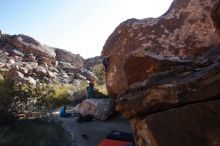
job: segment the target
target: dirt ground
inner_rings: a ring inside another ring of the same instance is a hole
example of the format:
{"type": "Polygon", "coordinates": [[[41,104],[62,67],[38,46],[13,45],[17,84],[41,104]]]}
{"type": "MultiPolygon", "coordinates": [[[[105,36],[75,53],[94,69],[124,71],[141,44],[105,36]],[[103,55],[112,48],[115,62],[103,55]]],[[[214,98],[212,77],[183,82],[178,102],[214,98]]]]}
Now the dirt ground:
{"type": "Polygon", "coordinates": [[[72,134],[75,141],[73,145],[71,146],[96,146],[112,131],[116,131],[114,130],[125,132],[132,133],[132,129],[131,128],[128,120],[124,118],[122,118],[119,114],[115,114],[105,121],[100,121],[95,119],[90,122],[80,123],[76,122],[76,117],[66,118],[60,118],[59,116],[59,120],[63,121],[63,126],[72,134]],[[82,135],[86,135],[84,134],[88,135],[83,137],[82,135]]]}

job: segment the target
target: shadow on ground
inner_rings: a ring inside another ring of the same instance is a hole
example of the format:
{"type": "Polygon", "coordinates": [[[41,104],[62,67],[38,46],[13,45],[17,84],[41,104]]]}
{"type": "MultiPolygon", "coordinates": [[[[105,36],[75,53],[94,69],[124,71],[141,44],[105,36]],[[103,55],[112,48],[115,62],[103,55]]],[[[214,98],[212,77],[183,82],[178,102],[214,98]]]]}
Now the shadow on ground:
{"type": "Polygon", "coordinates": [[[73,146],[97,146],[100,142],[103,139],[112,131],[120,131],[125,132],[132,133],[132,130],[129,123],[128,119],[123,118],[122,116],[118,114],[115,114],[105,121],[100,121],[95,119],[89,122],[81,123],[76,122],[76,117],[68,118],[59,118],[63,123],[63,125],[73,136],[75,140],[73,146]]]}

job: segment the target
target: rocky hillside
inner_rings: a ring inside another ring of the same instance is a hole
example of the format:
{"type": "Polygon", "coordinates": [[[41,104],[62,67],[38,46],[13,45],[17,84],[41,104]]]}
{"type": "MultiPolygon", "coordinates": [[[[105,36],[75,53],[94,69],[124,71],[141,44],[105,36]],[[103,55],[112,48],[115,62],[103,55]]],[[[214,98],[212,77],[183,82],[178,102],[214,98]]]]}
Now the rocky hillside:
{"type": "Polygon", "coordinates": [[[28,36],[19,34],[20,35],[12,35],[4,34],[0,33],[0,72],[5,73],[10,75],[12,79],[14,79],[32,83],[34,84],[37,82],[44,82],[53,83],[57,82],[64,83],[74,83],[81,79],[90,79],[97,80],[93,73],[83,67],[83,59],[81,56],[73,54],[72,53],[62,49],[54,48],[44,45],[43,45],[34,39],[28,36]]]}
{"type": "Polygon", "coordinates": [[[85,69],[92,70],[90,69],[96,65],[101,64],[102,64],[103,58],[102,56],[98,56],[94,57],[83,60],[84,64],[83,62],[84,66],[84,68],[87,68],[85,69]]]}
{"type": "Polygon", "coordinates": [[[117,101],[117,110],[121,112],[125,117],[129,118],[134,131],[135,138],[137,146],[209,146],[220,145],[220,89],[220,45],[219,29],[220,27],[220,0],[174,0],[168,11],[160,17],[156,18],[149,18],[140,20],[134,19],[130,19],[120,24],[110,36],[103,47],[102,55],[108,59],[108,67],[106,70],[106,82],[109,93],[116,97],[117,101]]]}

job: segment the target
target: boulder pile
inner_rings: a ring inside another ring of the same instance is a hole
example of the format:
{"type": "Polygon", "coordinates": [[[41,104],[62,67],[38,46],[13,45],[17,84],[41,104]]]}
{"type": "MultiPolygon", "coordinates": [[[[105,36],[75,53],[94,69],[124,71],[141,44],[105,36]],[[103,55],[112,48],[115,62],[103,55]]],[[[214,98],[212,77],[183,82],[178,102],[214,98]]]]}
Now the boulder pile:
{"type": "Polygon", "coordinates": [[[64,83],[73,83],[77,80],[96,79],[98,78],[90,71],[85,69],[83,63],[83,59],[81,56],[73,54],[72,53],[62,49],[50,47],[42,44],[37,41],[33,38],[28,36],[19,34],[20,35],[10,35],[1,33],[0,38],[0,72],[4,73],[9,74],[12,79],[19,80],[32,83],[34,84],[38,82],[44,82],[53,83],[57,82],[64,83]]]}

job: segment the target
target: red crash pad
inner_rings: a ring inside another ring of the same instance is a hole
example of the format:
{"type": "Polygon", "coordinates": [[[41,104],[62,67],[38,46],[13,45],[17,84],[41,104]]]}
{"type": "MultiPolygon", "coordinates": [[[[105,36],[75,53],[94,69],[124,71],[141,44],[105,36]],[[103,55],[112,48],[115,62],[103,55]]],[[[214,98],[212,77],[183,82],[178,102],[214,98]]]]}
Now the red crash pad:
{"type": "Polygon", "coordinates": [[[101,141],[98,146],[123,146],[130,143],[131,142],[126,141],[114,140],[109,139],[105,139],[101,141]]]}

